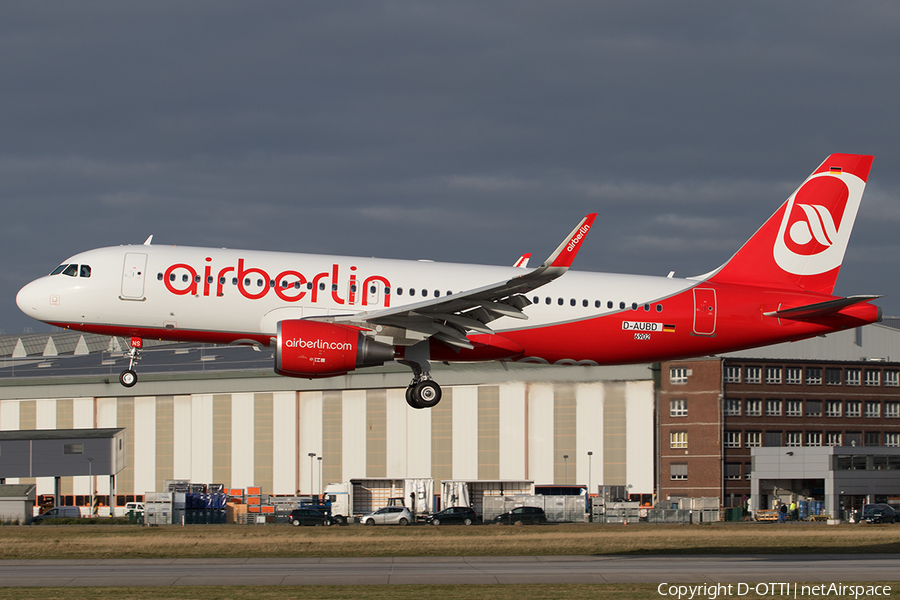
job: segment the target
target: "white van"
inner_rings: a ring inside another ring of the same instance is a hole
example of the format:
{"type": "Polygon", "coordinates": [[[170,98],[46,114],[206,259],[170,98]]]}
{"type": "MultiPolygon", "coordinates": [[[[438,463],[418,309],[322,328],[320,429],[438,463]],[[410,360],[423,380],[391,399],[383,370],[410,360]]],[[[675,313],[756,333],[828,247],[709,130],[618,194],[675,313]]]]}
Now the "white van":
{"type": "Polygon", "coordinates": [[[49,509],[43,513],[38,515],[33,518],[32,522],[38,522],[49,519],[80,518],[82,516],[79,507],[73,506],[64,506],[62,507],[56,507],[49,509]]]}

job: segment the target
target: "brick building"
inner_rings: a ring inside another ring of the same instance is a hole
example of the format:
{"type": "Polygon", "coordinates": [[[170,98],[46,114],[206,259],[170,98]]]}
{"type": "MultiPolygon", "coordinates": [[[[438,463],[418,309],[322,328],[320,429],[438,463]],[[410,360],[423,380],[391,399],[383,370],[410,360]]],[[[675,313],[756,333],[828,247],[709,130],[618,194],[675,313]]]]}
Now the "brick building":
{"type": "Polygon", "coordinates": [[[662,363],[657,413],[659,422],[658,498],[662,499],[684,497],[717,496],[724,506],[738,505],[750,493],[751,447],[872,446],[900,447],[900,363],[882,361],[838,361],[739,357],[731,356],[662,363]]]}

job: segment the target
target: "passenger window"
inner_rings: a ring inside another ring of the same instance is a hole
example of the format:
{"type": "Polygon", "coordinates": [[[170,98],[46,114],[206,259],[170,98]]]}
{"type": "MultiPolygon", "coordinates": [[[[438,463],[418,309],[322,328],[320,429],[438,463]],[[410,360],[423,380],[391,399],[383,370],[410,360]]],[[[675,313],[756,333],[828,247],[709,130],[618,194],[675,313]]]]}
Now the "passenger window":
{"type": "Polygon", "coordinates": [[[558,298],[558,305],[561,306],[565,303],[564,302],[563,298],[558,298]]]}
{"type": "Polygon", "coordinates": [[[62,272],[68,265],[69,264],[64,264],[60,265],[51,272],[50,275],[56,275],[62,272]]]}
{"type": "Polygon", "coordinates": [[[551,303],[551,299],[550,297],[546,297],[545,300],[545,304],[550,305],[551,303]]]}
{"type": "Polygon", "coordinates": [[[434,293],[434,297],[440,297],[440,292],[439,290],[435,290],[434,293]]]}
{"type": "Polygon", "coordinates": [[[157,279],[160,281],[164,280],[163,279],[163,275],[162,273],[158,273],[157,279]]]}
{"type": "Polygon", "coordinates": [[[182,279],[183,282],[187,282],[188,280],[188,276],[187,274],[183,274],[182,279]]]}
{"type": "Polygon", "coordinates": [[[623,303],[623,301],[619,303],[619,308],[621,309],[625,309],[626,306],[624,301],[623,303]]]}
{"type": "Polygon", "coordinates": [[[409,294],[410,296],[414,296],[415,294],[415,290],[414,288],[410,288],[409,290],[409,294]]]}
{"type": "Polygon", "coordinates": [[[601,308],[601,301],[597,300],[595,302],[595,308],[601,308]]]}
{"type": "Polygon", "coordinates": [[[538,304],[539,302],[539,297],[534,295],[532,304],[538,304]]]}
{"type": "Polygon", "coordinates": [[[632,303],[632,307],[631,307],[634,311],[638,310],[638,304],[636,303],[632,303]]]}
{"type": "Polygon", "coordinates": [[[586,299],[584,299],[582,303],[583,307],[588,307],[589,305],[588,300],[586,299]]]}
{"type": "Polygon", "coordinates": [[[89,278],[91,275],[91,267],[88,265],[80,265],[79,277],[85,278],[89,278]]]}
{"type": "Polygon", "coordinates": [[[656,311],[658,312],[662,312],[662,306],[661,304],[657,304],[656,307],[656,311]]]}
{"type": "Polygon", "coordinates": [[[570,301],[570,306],[576,306],[576,300],[573,298],[571,298],[570,301]]]}
{"type": "Polygon", "coordinates": [[[237,277],[233,277],[232,280],[232,285],[235,285],[235,287],[238,283],[238,279],[237,277]]]}
{"type": "Polygon", "coordinates": [[[644,307],[643,306],[645,312],[649,312],[650,310],[650,306],[649,304],[645,304],[644,307]]]}
{"type": "Polygon", "coordinates": [[[612,309],[614,305],[613,302],[614,301],[608,301],[607,305],[608,309],[612,309]]]}
{"type": "Polygon", "coordinates": [[[427,291],[426,289],[422,289],[421,293],[422,297],[427,297],[427,291]]]}
{"type": "Polygon", "coordinates": [[[194,279],[195,279],[195,283],[200,283],[201,281],[201,277],[200,275],[196,275],[194,279]]]}
{"type": "Polygon", "coordinates": [[[69,264],[62,272],[62,274],[72,277],[76,277],[77,273],[77,269],[78,265],[74,264],[69,264]]]}

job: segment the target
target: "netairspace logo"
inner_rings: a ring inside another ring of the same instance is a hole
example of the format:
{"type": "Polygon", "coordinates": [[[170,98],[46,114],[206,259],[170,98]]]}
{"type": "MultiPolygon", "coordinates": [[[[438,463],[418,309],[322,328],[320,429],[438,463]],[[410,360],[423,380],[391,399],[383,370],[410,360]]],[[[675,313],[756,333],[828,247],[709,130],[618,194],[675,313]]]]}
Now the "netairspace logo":
{"type": "Polygon", "coordinates": [[[724,597],[739,597],[754,593],[759,596],[800,598],[817,597],[851,597],[855,599],[891,595],[891,586],[880,586],[836,583],[812,585],[782,582],[770,583],[752,584],[743,583],[729,584],[671,585],[667,583],[660,584],[657,589],[659,595],[673,597],[679,600],[704,599],[713,600],[724,597]]]}

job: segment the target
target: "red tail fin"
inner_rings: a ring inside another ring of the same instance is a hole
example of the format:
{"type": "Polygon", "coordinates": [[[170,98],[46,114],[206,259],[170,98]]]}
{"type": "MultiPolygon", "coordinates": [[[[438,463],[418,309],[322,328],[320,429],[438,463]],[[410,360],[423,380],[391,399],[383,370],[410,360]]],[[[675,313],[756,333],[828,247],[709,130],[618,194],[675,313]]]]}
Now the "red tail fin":
{"type": "Polygon", "coordinates": [[[833,154],[826,159],[732,258],[710,277],[710,281],[739,283],[776,288],[799,288],[822,293],[831,293],[837,278],[872,162],[873,156],[842,154],[833,154]]]}

